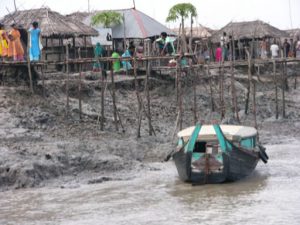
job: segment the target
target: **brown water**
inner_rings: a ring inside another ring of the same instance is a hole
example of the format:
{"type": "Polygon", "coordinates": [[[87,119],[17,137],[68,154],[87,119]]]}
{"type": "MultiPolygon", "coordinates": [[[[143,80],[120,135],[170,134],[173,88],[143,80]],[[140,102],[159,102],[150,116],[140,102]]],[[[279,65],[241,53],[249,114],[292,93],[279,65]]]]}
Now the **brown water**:
{"type": "Polygon", "coordinates": [[[272,145],[267,146],[270,162],[266,165],[259,163],[254,173],[249,177],[239,182],[215,185],[193,186],[179,181],[175,167],[173,163],[159,163],[151,165],[158,170],[151,170],[137,175],[132,181],[114,181],[92,185],[83,185],[77,188],[45,188],[11,191],[0,193],[0,225],[31,225],[50,224],[77,225],[81,224],[88,225],[95,224],[116,225],[153,225],[170,224],[174,225],[189,224],[249,224],[253,225],[262,224],[283,224],[296,225],[300,224],[300,161],[299,151],[300,141],[292,140],[286,144],[272,145]]]}

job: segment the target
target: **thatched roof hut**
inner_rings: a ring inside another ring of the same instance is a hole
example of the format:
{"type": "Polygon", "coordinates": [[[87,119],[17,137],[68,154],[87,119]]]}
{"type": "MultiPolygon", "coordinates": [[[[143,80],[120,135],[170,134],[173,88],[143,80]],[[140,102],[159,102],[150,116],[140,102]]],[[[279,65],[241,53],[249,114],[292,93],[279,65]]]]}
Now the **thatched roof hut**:
{"type": "Polygon", "coordinates": [[[232,35],[235,40],[249,39],[256,38],[272,37],[276,38],[287,37],[287,33],[269,24],[259,20],[255,20],[257,21],[239,22],[231,22],[221,29],[213,34],[212,37],[212,41],[215,42],[219,42],[220,38],[223,34],[223,32],[226,32],[228,36],[232,35]]]}
{"type": "MultiPolygon", "coordinates": [[[[192,36],[196,38],[206,38],[211,37],[214,32],[215,31],[211,29],[200,24],[198,24],[198,26],[192,28],[193,30],[192,36]]],[[[185,27],[185,35],[188,37],[190,37],[191,33],[191,31],[190,27],[185,27]]],[[[179,31],[179,28],[172,28],[174,29],[170,29],[178,35],[182,31],[179,31]]]]}
{"type": "Polygon", "coordinates": [[[289,36],[288,37],[296,39],[298,37],[300,37],[300,28],[296,29],[285,30],[285,32],[289,34],[289,36]]]}
{"type": "Polygon", "coordinates": [[[84,24],[78,20],[73,20],[54,11],[48,8],[38,8],[40,9],[35,9],[19,11],[16,11],[5,16],[0,22],[7,26],[9,26],[14,23],[15,23],[21,26],[25,29],[29,29],[32,22],[37,21],[42,31],[42,36],[49,38],[67,38],[76,37],[97,36],[98,32],[94,29],[84,24]]]}

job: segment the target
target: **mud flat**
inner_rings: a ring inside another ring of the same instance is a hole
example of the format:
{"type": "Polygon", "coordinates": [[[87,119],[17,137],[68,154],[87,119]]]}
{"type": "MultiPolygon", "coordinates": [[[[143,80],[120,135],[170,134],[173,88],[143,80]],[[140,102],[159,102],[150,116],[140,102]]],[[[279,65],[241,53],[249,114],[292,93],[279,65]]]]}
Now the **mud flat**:
{"type": "MultiPolygon", "coordinates": [[[[0,187],[2,191],[21,188],[50,186],[61,187],[75,187],[86,184],[92,184],[115,180],[130,180],[134,178],[142,171],[155,170],[151,163],[157,162],[161,163],[165,156],[175,146],[173,136],[176,118],[176,97],[173,79],[152,78],[150,82],[151,113],[156,136],[148,136],[148,122],[145,115],[142,119],[141,139],[136,138],[137,120],[137,101],[133,79],[120,80],[116,86],[117,105],[125,131],[115,131],[112,98],[108,90],[105,96],[105,131],[100,131],[99,117],[101,110],[101,88],[99,81],[87,80],[82,84],[82,120],[79,119],[77,81],[71,82],[70,89],[70,114],[66,116],[66,87],[61,74],[52,74],[45,84],[45,95],[44,99],[40,81],[35,88],[35,94],[31,95],[26,86],[17,86],[12,82],[0,87],[0,187]]],[[[257,115],[261,141],[265,144],[274,144],[275,140],[279,142],[290,137],[299,138],[300,126],[300,88],[295,89],[291,88],[286,94],[286,118],[275,119],[275,103],[272,83],[268,85],[263,84],[257,86],[257,115]]],[[[208,122],[214,119],[219,119],[218,113],[210,111],[210,99],[207,82],[199,82],[196,87],[197,113],[199,119],[208,122]]],[[[188,81],[183,88],[184,114],[184,127],[193,125],[193,110],[191,106],[194,97],[188,81]]],[[[241,82],[236,81],[240,119],[242,124],[253,126],[253,115],[243,113],[246,86],[241,82]]],[[[226,118],[223,122],[235,122],[230,113],[230,81],[228,77],[225,81],[225,94],[226,118]]],[[[140,84],[143,90],[144,81],[140,80],[140,84]]],[[[218,100],[217,92],[214,97],[218,100]]],[[[141,98],[145,99],[144,93],[141,98]]]]}

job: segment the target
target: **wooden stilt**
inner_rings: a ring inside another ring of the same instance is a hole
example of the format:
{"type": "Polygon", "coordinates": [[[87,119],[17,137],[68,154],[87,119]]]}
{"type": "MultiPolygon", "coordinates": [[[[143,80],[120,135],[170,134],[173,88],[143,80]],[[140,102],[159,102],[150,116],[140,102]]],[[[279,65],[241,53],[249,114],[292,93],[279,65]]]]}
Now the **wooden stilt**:
{"type": "Polygon", "coordinates": [[[279,116],[278,103],[278,90],[277,85],[276,70],[276,62],[277,61],[273,60],[273,72],[274,80],[275,96],[275,106],[276,114],[276,118],[277,120],[279,116]]]}
{"type": "Polygon", "coordinates": [[[148,59],[146,62],[146,69],[147,67],[146,76],[146,82],[145,86],[146,90],[147,104],[148,123],[149,135],[152,136],[152,132],[151,111],[151,102],[149,88],[150,84],[149,86],[149,78],[151,71],[151,63],[148,59]]]}
{"type": "Polygon", "coordinates": [[[220,70],[219,68],[220,72],[219,77],[220,96],[220,111],[221,119],[222,121],[225,117],[225,110],[224,93],[224,64],[223,61],[220,70]]]}
{"type": "Polygon", "coordinates": [[[234,117],[235,115],[235,119],[239,122],[239,115],[237,105],[237,100],[235,84],[234,67],[234,63],[232,59],[231,64],[231,88],[232,94],[231,92],[232,96],[232,112],[234,117]]]}
{"type": "Polygon", "coordinates": [[[104,71],[101,71],[101,113],[100,130],[103,131],[104,129],[105,113],[105,95],[106,81],[104,73],[104,71]]]}
{"type": "MultiPolygon", "coordinates": [[[[198,123],[197,122],[197,94],[196,89],[198,74],[198,69],[196,73],[194,70],[193,77],[193,108],[194,120],[194,124],[198,123]]],[[[191,69],[190,71],[192,71],[191,69]]]]}
{"type": "Polygon", "coordinates": [[[79,101],[79,118],[81,122],[82,119],[82,99],[81,92],[82,86],[80,85],[82,85],[81,81],[82,71],[82,66],[80,63],[79,68],[79,74],[78,83],[79,81],[78,87],[78,91],[79,97],[78,95],[79,101]]]}
{"type": "Polygon", "coordinates": [[[70,46],[66,45],[66,71],[67,75],[66,90],[67,101],[66,106],[66,114],[69,115],[69,109],[70,111],[69,102],[69,84],[70,80],[69,82],[70,77],[68,76],[70,76],[69,71],[69,47],[70,46]]]}
{"type": "Polygon", "coordinates": [[[42,65],[41,68],[42,82],[42,86],[43,98],[45,98],[45,78],[44,69],[44,65],[42,65]]]}
{"type": "Polygon", "coordinates": [[[252,64],[251,57],[252,57],[247,49],[246,51],[248,63],[248,81],[247,90],[245,102],[245,114],[248,115],[249,103],[250,94],[251,86],[251,78],[250,80],[251,74],[252,64]]]}
{"type": "Polygon", "coordinates": [[[116,131],[119,131],[118,122],[117,114],[116,103],[115,87],[114,76],[114,74],[112,62],[111,63],[111,71],[110,69],[111,73],[111,83],[112,93],[113,109],[114,118],[115,126],[116,131]]]}
{"type": "Polygon", "coordinates": [[[30,34],[31,33],[27,32],[27,36],[28,40],[27,45],[27,63],[29,78],[30,86],[30,90],[32,94],[34,93],[33,88],[32,73],[31,68],[30,53],[30,47],[29,49],[30,43],[30,34]]]}
{"type": "Polygon", "coordinates": [[[257,129],[258,128],[257,123],[257,117],[256,102],[256,84],[254,80],[252,78],[252,73],[251,75],[251,82],[252,86],[253,102],[253,109],[254,123],[254,127],[257,129]]]}
{"type": "Polygon", "coordinates": [[[133,60],[134,71],[135,85],[135,90],[137,98],[138,106],[138,121],[137,134],[137,138],[140,138],[141,136],[141,126],[142,114],[142,110],[141,99],[139,93],[139,89],[138,91],[139,87],[137,77],[137,63],[135,57],[133,60]]]}
{"type": "Polygon", "coordinates": [[[207,65],[207,74],[209,82],[210,93],[211,107],[211,111],[214,112],[215,112],[215,108],[213,96],[212,80],[212,76],[211,78],[210,75],[209,65],[207,65]]]}
{"type": "MultiPolygon", "coordinates": [[[[182,130],[183,126],[183,99],[182,82],[182,76],[181,65],[179,64],[178,81],[178,88],[179,100],[178,104],[179,110],[179,129],[182,130]]],[[[177,62],[180,63],[180,62],[181,61],[177,62]]]]}
{"type": "Polygon", "coordinates": [[[286,117],[285,102],[285,91],[286,87],[285,70],[285,63],[282,63],[282,71],[281,82],[282,88],[281,86],[282,92],[282,117],[284,118],[286,117]]]}

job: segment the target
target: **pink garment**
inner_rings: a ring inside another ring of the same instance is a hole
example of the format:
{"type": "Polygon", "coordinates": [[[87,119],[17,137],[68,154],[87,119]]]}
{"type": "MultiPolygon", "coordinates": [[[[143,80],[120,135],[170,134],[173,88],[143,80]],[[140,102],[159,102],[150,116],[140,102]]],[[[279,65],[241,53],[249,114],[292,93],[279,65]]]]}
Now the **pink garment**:
{"type": "Polygon", "coordinates": [[[222,48],[220,47],[219,46],[216,50],[216,55],[215,53],[216,61],[217,62],[221,62],[222,58],[222,48]]]}

